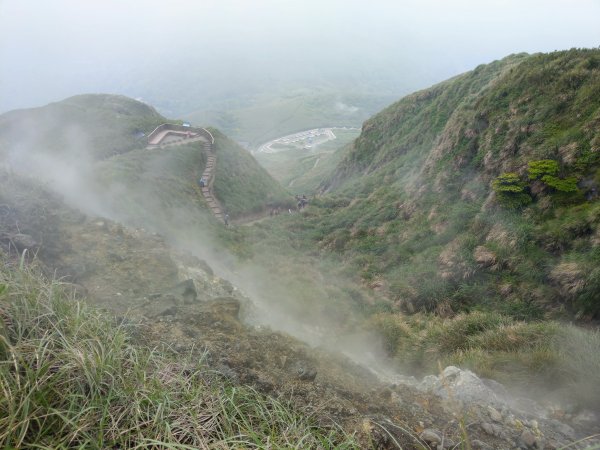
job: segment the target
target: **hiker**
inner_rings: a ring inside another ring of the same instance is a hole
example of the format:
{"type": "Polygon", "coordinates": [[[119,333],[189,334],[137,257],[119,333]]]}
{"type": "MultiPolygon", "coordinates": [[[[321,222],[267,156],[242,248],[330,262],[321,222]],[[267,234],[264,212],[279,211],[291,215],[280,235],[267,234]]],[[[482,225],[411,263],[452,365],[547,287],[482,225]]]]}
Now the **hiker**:
{"type": "Polygon", "coordinates": [[[224,217],[224,221],[226,228],[229,224],[229,215],[227,214],[226,213],[224,217]]]}
{"type": "Polygon", "coordinates": [[[199,182],[200,187],[202,188],[206,187],[206,181],[204,177],[202,177],[199,182]]]}

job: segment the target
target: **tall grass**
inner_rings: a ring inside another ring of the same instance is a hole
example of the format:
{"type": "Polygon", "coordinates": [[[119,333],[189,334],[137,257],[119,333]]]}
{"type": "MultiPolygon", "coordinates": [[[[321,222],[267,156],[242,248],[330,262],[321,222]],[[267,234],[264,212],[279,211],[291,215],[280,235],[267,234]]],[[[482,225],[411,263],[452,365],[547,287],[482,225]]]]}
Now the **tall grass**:
{"type": "Polygon", "coordinates": [[[0,448],[190,448],[358,448],[353,439],[334,425],[319,426],[315,418],[286,402],[267,397],[248,387],[233,387],[215,378],[203,363],[202,357],[178,355],[168,350],[149,349],[133,342],[125,329],[71,296],[68,285],[46,279],[27,267],[10,269],[3,267],[0,273],[0,448]]]}
{"type": "Polygon", "coordinates": [[[549,321],[529,322],[518,321],[496,312],[476,312],[460,314],[451,319],[442,319],[432,315],[418,314],[411,316],[383,313],[374,315],[370,320],[369,326],[381,335],[388,351],[402,366],[420,374],[435,372],[437,366],[453,364],[472,369],[481,376],[492,378],[515,387],[528,387],[530,395],[535,395],[535,388],[539,388],[539,395],[552,392],[554,397],[584,406],[595,408],[600,407],[600,394],[597,387],[600,382],[600,332],[582,329],[574,326],[549,321]]]}

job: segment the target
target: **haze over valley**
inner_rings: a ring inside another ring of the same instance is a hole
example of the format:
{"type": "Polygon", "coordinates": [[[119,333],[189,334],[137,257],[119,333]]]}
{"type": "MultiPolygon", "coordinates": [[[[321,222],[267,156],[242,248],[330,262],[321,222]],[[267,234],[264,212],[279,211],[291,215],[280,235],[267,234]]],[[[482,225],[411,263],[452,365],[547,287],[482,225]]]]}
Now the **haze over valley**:
{"type": "Polygon", "coordinates": [[[0,1],[0,321],[0,448],[157,448],[594,449],[600,446],[600,79],[600,2],[408,2],[277,2],[273,1],[45,2],[0,1]]]}

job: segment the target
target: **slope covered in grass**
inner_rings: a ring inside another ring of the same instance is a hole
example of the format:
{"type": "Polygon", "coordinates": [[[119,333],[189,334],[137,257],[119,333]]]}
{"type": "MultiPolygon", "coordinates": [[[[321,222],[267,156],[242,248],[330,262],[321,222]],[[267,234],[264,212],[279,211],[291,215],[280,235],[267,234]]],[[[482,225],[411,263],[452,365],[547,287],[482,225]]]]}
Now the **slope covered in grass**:
{"type": "Polygon", "coordinates": [[[151,350],[132,338],[126,325],[119,324],[75,299],[68,285],[45,279],[34,269],[9,267],[5,258],[0,255],[0,381],[3,394],[0,398],[0,445],[4,448],[238,448],[359,448],[353,440],[338,429],[320,425],[311,416],[287,403],[265,396],[248,387],[234,387],[215,375],[197,356],[178,354],[168,348],[151,350]]]}
{"type": "MultiPolygon", "coordinates": [[[[89,95],[77,96],[39,108],[9,112],[0,116],[0,162],[16,171],[33,175],[48,183],[79,206],[99,207],[93,212],[111,215],[111,210],[130,223],[140,223],[149,218],[153,223],[175,219],[181,213],[182,218],[191,217],[192,223],[208,211],[197,184],[206,164],[207,157],[201,143],[147,150],[147,135],[158,125],[168,121],[148,105],[125,97],[101,94],[89,95]]],[[[254,159],[248,152],[213,128],[213,133],[216,137],[215,148],[218,158],[214,189],[225,210],[233,217],[264,211],[270,204],[290,204],[290,196],[254,159]]],[[[206,220],[201,218],[197,225],[205,226],[206,220]]]]}
{"type": "Polygon", "coordinates": [[[162,149],[136,149],[125,154],[113,157],[97,164],[94,169],[95,185],[93,189],[100,197],[103,203],[118,217],[125,222],[143,226],[153,225],[154,229],[163,230],[170,227],[169,222],[184,223],[188,226],[206,226],[211,220],[210,212],[197,184],[206,164],[207,157],[201,141],[184,145],[162,149]]]}
{"type": "Polygon", "coordinates": [[[260,166],[250,153],[218,131],[210,129],[215,138],[214,149],[217,159],[217,165],[215,175],[214,190],[215,194],[226,210],[233,217],[238,217],[247,214],[258,213],[264,211],[268,208],[276,205],[285,206],[292,205],[292,198],[268,172],[260,166]]]}
{"type": "Polygon", "coordinates": [[[123,96],[99,94],[88,94],[76,96],[38,108],[11,111],[0,116],[0,140],[5,150],[20,151],[47,151],[54,155],[80,156],[84,153],[89,154],[94,159],[102,159],[146,144],[145,136],[166,120],[150,106],[123,96]]]}
{"type": "Polygon", "coordinates": [[[396,306],[408,311],[419,309],[453,312],[478,308],[492,309],[519,318],[538,319],[548,314],[560,315],[564,309],[588,316],[600,314],[599,245],[600,202],[598,198],[600,159],[600,50],[572,50],[548,54],[511,56],[402,99],[365,123],[361,134],[322,188],[329,193],[316,203],[309,220],[320,247],[338,253],[363,282],[382,290],[396,306]]]}

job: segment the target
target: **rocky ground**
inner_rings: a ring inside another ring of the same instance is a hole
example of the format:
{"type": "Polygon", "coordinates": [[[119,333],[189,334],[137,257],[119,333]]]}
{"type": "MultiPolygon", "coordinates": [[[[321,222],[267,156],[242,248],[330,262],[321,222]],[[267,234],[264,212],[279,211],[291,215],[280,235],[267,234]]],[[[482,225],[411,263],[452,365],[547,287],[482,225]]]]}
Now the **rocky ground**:
{"type": "MultiPolygon", "coordinates": [[[[5,179],[0,184],[0,246],[15,256],[27,249],[26,257],[36,255],[51,276],[63,277],[93,304],[110,312],[137,338],[152,346],[168,345],[180,352],[196,354],[229,382],[252,385],[260,391],[287,400],[317,413],[324,424],[334,422],[355,433],[364,447],[387,448],[415,448],[548,449],[559,448],[593,432],[598,419],[590,413],[574,414],[568,424],[556,411],[553,416],[530,400],[516,401],[497,383],[479,378],[470,372],[451,367],[421,381],[398,378],[398,382],[382,381],[370,370],[339,354],[311,347],[285,334],[249,324],[243,319],[257,313],[253,302],[228,281],[216,277],[207,263],[187,254],[175,251],[159,236],[139,229],[131,229],[105,219],[88,217],[65,206],[60,199],[22,181],[5,179]]],[[[588,440],[568,448],[585,448],[594,443],[588,440]]]]}

